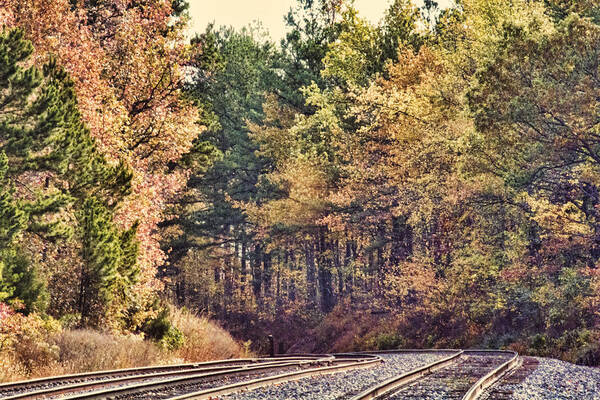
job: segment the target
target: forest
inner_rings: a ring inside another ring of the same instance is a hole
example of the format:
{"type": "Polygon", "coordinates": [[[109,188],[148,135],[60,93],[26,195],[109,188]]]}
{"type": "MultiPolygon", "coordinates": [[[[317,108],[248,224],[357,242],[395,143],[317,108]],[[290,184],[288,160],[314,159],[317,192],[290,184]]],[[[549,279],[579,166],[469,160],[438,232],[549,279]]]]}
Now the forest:
{"type": "Polygon", "coordinates": [[[600,366],[600,7],[594,0],[459,0],[447,9],[432,1],[393,0],[377,25],[362,17],[351,0],[299,0],[281,20],[288,30],[284,39],[276,43],[257,21],[240,30],[215,23],[190,36],[188,3],[184,0],[0,0],[0,364],[31,372],[34,358],[55,361],[61,358],[56,334],[84,330],[145,339],[163,351],[189,352],[194,339],[189,320],[215,321],[235,337],[225,342],[237,352],[265,352],[271,334],[284,351],[318,352],[400,348],[501,348],[600,366]]]}

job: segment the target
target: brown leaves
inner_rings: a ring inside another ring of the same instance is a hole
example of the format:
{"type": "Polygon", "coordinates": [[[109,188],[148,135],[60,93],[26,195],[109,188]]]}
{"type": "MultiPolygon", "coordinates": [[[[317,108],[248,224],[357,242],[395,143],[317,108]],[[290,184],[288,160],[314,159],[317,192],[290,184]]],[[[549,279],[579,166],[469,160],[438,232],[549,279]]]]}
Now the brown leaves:
{"type": "Polygon", "coordinates": [[[184,98],[181,92],[184,76],[183,66],[187,61],[188,51],[184,34],[185,22],[172,17],[171,3],[167,1],[155,1],[139,2],[131,0],[112,2],[99,1],[94,6],[80,0],[74,7],[69,0],[44,1],[38,0],[1,0],[0,5],[0,19],[12,26],[21,26],[35,46],[37,63],[44,62],[53,54],[74,80],[81,114],[101,150],[112,161],[122,160],[134,170],[133,190],[120,209],[118,220],[122,227],[128,227],[136,221],[140,221],[138,236],[141,252],[138,263],[142,269],[142,284],[151,290],[156,288],[154,267],[165,258],[159,246],[156,226],[161,219],[166,202],[179,191],[186,181],[185,171],[170,172],[167,167],[170,162],[175,162],[190,149],[192,141],[203,129],[196,125],[198,109],[184,98]]]}

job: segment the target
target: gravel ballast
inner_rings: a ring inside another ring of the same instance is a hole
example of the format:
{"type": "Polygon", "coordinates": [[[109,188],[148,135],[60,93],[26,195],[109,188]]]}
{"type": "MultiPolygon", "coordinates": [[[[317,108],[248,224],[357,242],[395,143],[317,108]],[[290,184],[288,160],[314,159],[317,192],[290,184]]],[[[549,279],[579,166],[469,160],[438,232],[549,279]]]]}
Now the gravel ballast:
{"type": "Polygon", "coordinates": [[[230,395],[222,397],[222,399],[233,400],[295,399],[312,400],[325,400],[346,399],[370,387],[402,373],[415,369],[448,356],[450,353],[400,353],[396,354],[384,354],[380,356],[386,361],[372,368],[360,369],[334,374],[307,378],[278,385],[230,395]]]}
{"type": "MultiPolygon", "coordinates": [[[[536,369],[531,372],[522,382],[510,385],[506,385],[506,389],[513,391],[509,399],[520,400],[540,400],[544,399],[561,400],[600,400],[600,369],[580,366],[554,359],[539,358],[535,358],[539,363],[536,369]]],[[[483,396],[481,400],[490,400],[495,398],[493,396],[483,396]]]]}
{"type": "Polygon", "coordinates": [[[468,391],[479,379],[492,370],[508,360],[513,355],[493,353],[480,353],[474,354],[470,353],[461,355],[456,363],[449,365],[419,379],[413,383],[402,387],[396,391],[384,397],[385,400],[401,400],[405,399],[424,400],[434,400],[461,399],[468,391]]]}

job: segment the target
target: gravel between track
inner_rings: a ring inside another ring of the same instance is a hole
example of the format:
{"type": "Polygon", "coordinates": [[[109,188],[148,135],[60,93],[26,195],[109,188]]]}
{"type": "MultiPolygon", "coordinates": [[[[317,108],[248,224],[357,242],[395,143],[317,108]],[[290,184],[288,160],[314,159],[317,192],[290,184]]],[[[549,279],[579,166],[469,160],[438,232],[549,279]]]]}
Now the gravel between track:
{"type": "Polygon", "coordinates": [[[465,353],[459,357],[456,363],[449,365],[421,378],[410,384],[402,387],[388,395],[381,398],[387,400],[402,400],[406,399],[421,400],[442,400],[453,399],[460,400],[475,383],[483,376],[509,359],[510,355],[503,353],[465,353]]]}
{"type": "Polygon", "coordinates": [[[308,378],[282,384],[221,397],[224,400],[250,400],[283,399],[324,400],[346,399],[374,385],[382,382],[394,376],[414,369],[448,356],[450,353],[425,354],[407,353],[409,354],[401,353],[397,354],[384,354],[380,356],[386,361],[371,368],[361,369],[334,374],[308,378]]]}
{"type": "Polygon", "coordinates": [[[175,385],[165,388],[145,390],[138,393],[132,394],[118,395],[110,398],[118,400],[156,400],[165,399],[189,393],[250,380],[278,375],[284,373],[316,368],[320,366],[302,365],[303,366],[291,365],[293,366],[283,367],[274,371],[259,371],[242,375],[231,376],[194,383],[186,383],[175,385]]]}
{"type": "MultiPolygon", "coordinates": [[[[215,366],[199,366],[195,367],[190,363],[187,367],[178,369],[169,368],[168,365],[149,368],[142,370],[122,371],[116,370],[112,372],[106,372],[106,375],[98,376],[92,376],[66,377],[55,382],[35,382],[23,387],[3,389],[0,385],[0,400],[4,398],[27,392],[56,388],[63,386],[87,383],[101,383],[112,379],[125,378],[133,378],[137,376],[143,376],[158,373],[181,372],[185,375],[185,371],[196,370],[196,373],[201,373],[215,366]]],[[[227,367],[232,367],[246,365],[250,365],[250,362],[231,360],[233,361],[227,363],[227,367]]],[[[164,378],[148,378],[151,379],[170,379],[178,376],[177,373],[164,378]]],[[[45,397],[51,398],[50,394],[45,397]]]]}
{"type": "MultiPolygon", "coordinates": [[[[547,399],[558,400],[600,400],[600,369],[580,366],[554,359],[536,358],[539,362],[538,367],[520,383],[511,386],[509,389],[514,391],[509,399],[520,400],[543,400],[547,399]]],[[[481,400],[487,400],[488,398],[484,396],[481,400]]]]}

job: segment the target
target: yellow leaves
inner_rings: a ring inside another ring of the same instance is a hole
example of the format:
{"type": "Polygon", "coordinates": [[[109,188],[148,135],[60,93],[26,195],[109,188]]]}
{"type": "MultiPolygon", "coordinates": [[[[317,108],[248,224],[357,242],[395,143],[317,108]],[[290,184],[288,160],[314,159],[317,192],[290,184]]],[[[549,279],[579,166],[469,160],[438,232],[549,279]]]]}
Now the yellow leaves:
{"type": "Polygon", "coordinates": [[[511,24],[529,29],[530,33],[543,32],[548,33],[554,29],[551,19],[547,16],[545,8],[542,2],[533,2],[525,0],[466,0],[461,3],[464,10],[466,29],[472,45],[477,54],[471,54],[472,58],[479,56],[485,59],[486,53],[486,46],[497,40],[501,37],[504,24],[511,24]]]}
{"type": "Polygon", "coordinates": [[[444,283],[437,279],[433,268],[426,264],[414,262],[406,262],[393,267],[393,270],[386,274],[384,281],[385,283],[385,297],[393,303],[397,302],[398,298],[403,299],[409,296],[414,299],[419,299],[418,304],[411,304],[411,311],[417,311],[417,309],[430,308],[436,299],[436,296],[444,290],[444,283]]]}
{"type": "Polygon", "coordinates": [[[259,207],[249,204],[244,207],[250,218],[260,225],[267,226],[274,224],[301,225],[312,225],[323,215],[327,202],[326,198],[329,190],[326,184],[327,180],[324,172],[314,163],[304,157],[300,157],[295,159],[291,159],[280,172],[272,174],[268,177],[272,182],[277,184],[286,191],[286,198],[273,200],[259,207]]]}
{"type": "Polygon", "coordinates": [[[265,118],[264,123],[260,125],[247,121],[247,125],[250,131],[250,137],[260,144],[260,148],[257,152],[257,154],[273,160],[276,162],[288,159],[292,153],[298,150],[298,144],[295,133],[291,129],[295,120],[295,113],[291,108],[279,103],[274,95],[267,95],[263,107],[265,118]]]}
{"type": "Polygon", "coordinates": [[[554,204],[544,198],[534,197],[524,193],[522,196],[533,211],[533,215],[532,219],[538,223],[547,232],[552,232],[560,237],[567,239],[574,237],[589,236],[593,234],[592,227],[587,223],[585,215],[580,208],[576,207],[573,203],[554,204]]]}
{"type": "Polygon", "coordinates": [[[356,11],[350,8],[344,12],[344,21],[341,25],[345,28],[336,41],[330,44],[328,51],[323,60],[325,67],[321,73],[325,77],[336,78],[348,83],[357,83],[364,82],[368,77],[368,66],[377,60],[370,59],[375,56],[374,52],[381,49],[375,48],[378,44],[377,37],[378,33],[376,29],[365,20],[357,16],[356,11]]]}
{"type": "Polygon", "coordinates": [[[350,47],[346,43],[336,42],[330,45],[329,50],[324,61],[326,65],[325,69],[321,72],[324,77],[333,77],[342,79],[343,81],[352,82],[356,82],[364,78],[367,61],[359,51],[350,47]]]}
{"type": "Polygon", "coordinates": [[[600,166],[592,160],[588,160],[589,162],[580,165],[575,168],[574,169],[573,175],[577,177],[577,181],[581,182],[585,182],[596,187],[600,187],[600,166]]]}

